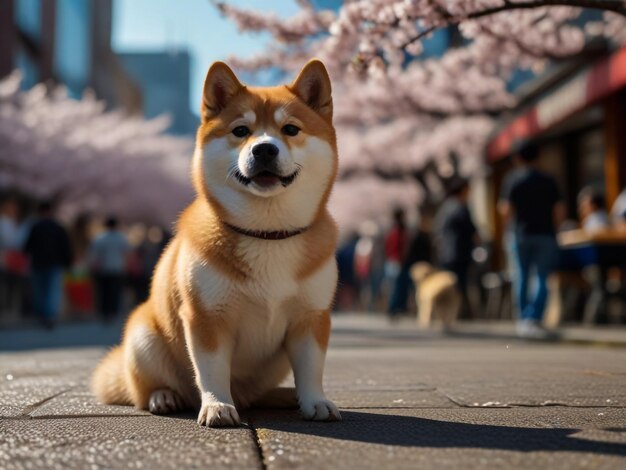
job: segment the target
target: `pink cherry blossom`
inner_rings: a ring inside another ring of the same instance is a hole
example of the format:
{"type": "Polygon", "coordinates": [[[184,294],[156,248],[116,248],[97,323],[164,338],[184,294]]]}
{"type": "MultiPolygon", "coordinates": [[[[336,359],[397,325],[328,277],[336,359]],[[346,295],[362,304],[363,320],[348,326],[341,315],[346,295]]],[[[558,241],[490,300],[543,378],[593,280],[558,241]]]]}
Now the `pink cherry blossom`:
{"type": "Polygon", "coordinates": [[[48,92],[42,83],[25,92],[19,91],[20,75],[15,73],[0,82],[0,186],[4,189],[17,189],[39,198],[53,198],[59,201],[61,215],[68,220],[79,212],[86,211],[101,215],[115,214],[128,221],[140,221],[169,228],[179,211],[191,200],[192,190],[189,181],[189,165],[194,143],[189,139],[168,136],[163,133],[169,123],[167,116],[147,121],[139,117],[126,116],[122,111],[104,111],[104,104],[87,95],[81,100],[69,99],[61,86],[48,92]]]}

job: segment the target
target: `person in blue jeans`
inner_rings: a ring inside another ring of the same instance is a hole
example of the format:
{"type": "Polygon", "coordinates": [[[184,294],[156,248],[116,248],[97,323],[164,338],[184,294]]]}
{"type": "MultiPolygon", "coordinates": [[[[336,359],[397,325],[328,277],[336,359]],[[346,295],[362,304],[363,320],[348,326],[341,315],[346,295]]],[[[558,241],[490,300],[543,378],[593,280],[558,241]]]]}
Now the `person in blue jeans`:
{"type": "Polygon", "coordinates": [[[96,290],[96,304],[97,310],[105,322],[113,321],[120,312],[123,298],[125,279],[131,247],[126,237],[119,228],[119,223],[116,217],[110,215],[105,222],[105,231],[95,238],[90,247],[90,261],[95,274],[96,290]]]}
{"type": "Polygon", "coordinates": [[[24,252],[30,257],[31,272],[35,310],[43,324],[49,328],[53,327],[60,310],[63,290],[63,270],[71,265],[72,257],[70,241],[67,231],[53,218],[52,209],[52,203],[44,202],[39,205],[38,211],[39,215],[38,220],[32,226],[24,247],[24,252]]]}
{"type": "Polygon", "coordinates": [[[505,178],[498,207],[511,236],[514,274],[513,279],[515,298],[518,310],[517,332],[519,336],[529,338],[545,338],[549,333],[541,326],[548,295],[548,277],[554,268],[558,254],[558,246],[556,240],[556,229],[564,219],[565,210],[559,189],[554,178],[538,170],[539,151],[536,145],[527,142],[518,144],[514,154],[514,161],[517,168],[505,178]],[[533,274],[536,281],[536,290],[531,294],[530,287],[533,274]]]}

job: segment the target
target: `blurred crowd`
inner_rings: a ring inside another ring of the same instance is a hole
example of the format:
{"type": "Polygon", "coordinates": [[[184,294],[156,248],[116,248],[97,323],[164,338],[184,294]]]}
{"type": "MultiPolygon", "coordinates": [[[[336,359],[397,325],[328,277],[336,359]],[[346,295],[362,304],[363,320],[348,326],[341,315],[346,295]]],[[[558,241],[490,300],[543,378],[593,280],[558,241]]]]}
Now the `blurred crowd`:
{"type": "MultiPolygon", "coordinates": [[[[476,228],[469,203],[470,185],[468,180],[456,176],[448,182],[446,197],[442,202],[422,204],[413,215],[397,208],[392,212],[386,229],[369,220],[358,231],[345,237],[337,252],[339,279],[336,303],[337,310],[387,312],[392,321],[407,313],[417,313],[423,327],[438,315],[448,322],[457,319],[504,318],[503,312],[510,310],[510,318],[516,319],[519,336],[538,337],[548,334],[542,324],[550,294],[549,278],[554,272],[576,272],[558,286],[573,289],[576,298],[587,297],[584,306],[568,305],[575,319],[595,323],[606,320],[608,287],[626,294],[623,265],[616,270],[606,266],[581,266],[564,256],[563,240],[572,234],[611,234],[624,255],[626,251],[626,187],[610,209],[600,188],[584,187],[577,197],[578,220],[568,220],[562,195],[554,177],[540,170],[538,149],[531,144],[519,144],[515,152],[513,169],[503,182],[497,208],[502,228],[502,239],[496,244],[476,228]],[[505,268],[495,273],[493,259],[497,244],[506,255],[505,268]]],[[[158,227],[132,226],[122,227],[114,215],[100,220],[81,214],[69,224],[60,222],[51,202],[40,202],[36,207],[8,194],[0,200],[0,326],[33,321],[52,327],[60,319],[99,319],[108,322],[147,298],[153,270],[170,235],[158,227]]]]}
{"type": "Polygon", "coordinates": [[[339,248],[337,255],[339,270],[339,286],[337,304],[338,310],[352,310],[387,311],[391,320],[395,320],[402,314],[415,308],[414,298],[415,286],[411,271],[416,264],[427,263],[454,274],[458,289],[464,298],[461,315],[468,318],[472,316],[470,304],[467,295],[468,278],[477,276],[474,271],[484,264],[480,239],[467,204],[469,195],[469,181],[459,178],[450,185],[446,199],[437,210],[431,205],[420,206],[415,214],[417,223],[413,229],[407,225],[407,215],[403,209],[396,208],[391,215],[391,225],[386,232],[374,222],[368,221],[339,248]]]}
{"type": "MultiPolygon", "coordinates": [[[[500,245],[506,253],[506,268],[501,272],[491,273],[494,241],[480,238],[468,204],[470,190],[469,181],[457,177],[449,183],[445,200],[437,205],[421,205],[416,212],[417,224],[412,228],[407,227],[405,210],[393,210],[387,231],[373,222],[364,223],[360,230],[347,238],[337,253],[340,277],[337,304],[337,310],[387,311],[391,321],[404,313],[432,307],[418,303],[451,301],[440,275],[437,284],[430,281],[435,274],[446,272],[461,300],[454,318],[487,318],[490,290],[508,285],[511,316],[517,320],[517,333],[523,337],[543,337],[550,334],[542,325],[548,300],[550,275],[564,268],[564,250],[559,245],[558,238],[568,234],[611,234],[621,236],[623,251],[626,247],[626,187],[609,211],[602,188],[584,187],[578,195],[578,220],[566,219],[566,210],[562,195],[554,178],[540,169],[538,149],[532,143],[518,143],[513,159],[514,168],[507,176],[502,186],[497,208],[504,229],[500,245]],[[417,279],[415,267],[427,263],[430,267],[426,274],[417,279]],[[421,289],[435,290],[425,296],[415,295],[421,289]]],[[[600,268],[600,281],[597,274],[581,280],[579,288],[585,283],[589,291],[594,291],[595,285],[604,292],[607,274],[600,268]]],[[[626,291],[623,270],[614,274],[622,293],[626,291]]],[[[593,320],[600,323],[603,317],[593,314],[593,320]]],[[[504,304],[500,301],[496,308],[504,310],[504,304]]],[[[582,275],[584,270],[581,266],[575,266],[582,275]]]]}
{"type": "Polygon", "coordinates": [[[61,319],[92,319],[96,317],[105,322],[113,321],[119,314],[147,298],[152,272],[168,239],[168,234],[157,227],[135,226],[123,229],[115,216],[110,216],[103,220],[94,219],[86,214],[80,215],[70,224],[64,224],[55,215],[54,205],[47,201],[40,202],[35,209],[17,197],[8,195],[0,203],[0,326],[36,321],[51,329],[61,319]]]}

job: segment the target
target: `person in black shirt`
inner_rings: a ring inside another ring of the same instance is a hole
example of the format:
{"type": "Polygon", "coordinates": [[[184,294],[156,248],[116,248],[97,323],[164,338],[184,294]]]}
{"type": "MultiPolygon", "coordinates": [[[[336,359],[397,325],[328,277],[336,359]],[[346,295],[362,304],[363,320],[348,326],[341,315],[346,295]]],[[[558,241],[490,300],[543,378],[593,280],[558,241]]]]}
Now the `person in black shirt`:
{"type": "Polygon", "coordinates": [[[445,270],[453,272],[457,278],[457,285],[463,296],[463,305],[461,315],[466,317],[472,315],[467,295],[467,283],[468,273],[472,260],[472,252],[478,241],[478,233],[472,219],[467,203],[469,196],[469,182],[465,179],[459,178],[450,185],[448,198],[440,208],[435,218],[434,229],[438,266],[445,270]]]}
{"type": "Polygon", "coordinates": [[[518,145],[514,158],[518,168],[508,175],[504,183],[499,204],[499,210],[512,235],[512,246],[515,274],[513,279],[516,303],[519,311],[518,334],[524,337],[543,337],[548,333],[540,326],[548,296],[547,279],[554,266],[558,252],[558,246],[556,242],[556,228],[564,218],[564,207],[558,187],[554,178],[539,171],[537,167],[538,148],[530,142],[518,145]],[[529,294],[530,274],[535,270],[537,281],[537,289],[531,298],[529,294]]]}
{"type": "Polygon", "coordinates": [[[32,227],[24,247],[24,251],[30,258],[35,308],[43,323],[48,327],[52,327],[59,313],[61,304],[63,287],[62,282],[63,269],[70,266],[72,259],[70,240],[67,231],[52,217],[52,206],[48,201],[39,205],[39,218],[32,227]]]}

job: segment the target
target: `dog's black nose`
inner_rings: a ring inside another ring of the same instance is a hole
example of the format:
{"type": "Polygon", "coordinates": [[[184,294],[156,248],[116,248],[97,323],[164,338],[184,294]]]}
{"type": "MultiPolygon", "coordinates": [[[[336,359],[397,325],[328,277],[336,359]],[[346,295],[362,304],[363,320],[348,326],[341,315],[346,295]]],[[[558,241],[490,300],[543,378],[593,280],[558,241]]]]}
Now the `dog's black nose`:
{"type": "Polygon", "coordinates": [[[271,143],[266,142],[262,143],[256,144],[252,147],[252,153],[255,159],[263,163],[269,163],[273,161],[279,155],[279,150],[277,146],[271,143]]]}

